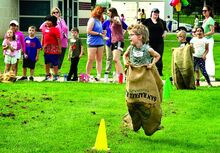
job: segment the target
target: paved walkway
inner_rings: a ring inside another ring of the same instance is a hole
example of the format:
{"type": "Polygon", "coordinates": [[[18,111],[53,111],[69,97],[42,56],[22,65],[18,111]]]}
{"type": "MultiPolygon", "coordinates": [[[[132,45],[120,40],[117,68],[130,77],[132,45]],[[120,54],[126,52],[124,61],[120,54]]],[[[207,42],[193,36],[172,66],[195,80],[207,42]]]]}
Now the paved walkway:
{"type": "MultiPolygon", "coordinates": [[[[41,82],[43,81],[45,77],[34,77],[34,81],[41,82]]],[[[104,83],[104,78],[101,78],[100,81],[95,81],[94,79],[89,82],[98,83],[104,83]]],[[[220,81],[213,81],[215,82],[211,82],[213,86],[220,86],[220,81]]],[[[207,86],[208,85],[206,81],[200,81],[200,86],[207,86]]],[[[58,81],[56,82],[65,82],[64,79],[64,77],[60,77],[58,81]]],[[[113,83],[113,82],[112,78],[109,78],[107,83],[113,83]]],[[[52,83],[52,80],[48,80],[51,81],[52,83]]],[[[21,77],[16,77],[19,78],[21,77]]]]}

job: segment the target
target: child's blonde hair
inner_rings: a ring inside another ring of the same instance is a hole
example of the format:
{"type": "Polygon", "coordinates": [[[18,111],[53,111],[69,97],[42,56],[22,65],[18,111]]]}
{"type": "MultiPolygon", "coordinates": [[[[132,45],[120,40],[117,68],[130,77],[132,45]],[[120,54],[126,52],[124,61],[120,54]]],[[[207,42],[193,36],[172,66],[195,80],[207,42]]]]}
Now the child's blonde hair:
{"type": "Polygon", "coordinates": [[[142,37],[142,42],[144,43],[148,43],[149,41],[149,33],[148,28],[141,24],[134,24],[136,25],[132,25],[127,28],[128,31],[130,31],[134,32],[135,35],[141,35],[142,37]]]}
{"type": "Polygon", "coordinates": [[[182,30],[181,29],[178,33],[177,31],[177,37],[187,38],[186,37],[186,31],[182,30]]]}

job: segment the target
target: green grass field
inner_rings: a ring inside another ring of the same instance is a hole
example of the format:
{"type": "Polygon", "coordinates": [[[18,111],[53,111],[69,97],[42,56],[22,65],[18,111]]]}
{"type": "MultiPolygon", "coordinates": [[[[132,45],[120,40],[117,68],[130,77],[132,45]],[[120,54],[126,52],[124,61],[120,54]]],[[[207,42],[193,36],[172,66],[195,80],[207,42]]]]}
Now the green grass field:
{"type": "MultiPolygon", "coordinates": [[[[99,125],[101,118],[105,119],[107,133],[108,145],[112,153],[147,153],[145,152],[157,153],[218,153],[220,146],[220,104],[217,99],[220,99],[220,87],[200,87],[195,90],[177,90],[173,86],[170,98],[162,102],[162,108],[163,111],[162,124],[165,128],[155,133],[152,137],[145,136],[142,129],[138,132],[134,132],[123,126],[122,119],[127,110],[125,100],[125,84],[117,84],[66,82],[24,82],[20,81],[15,83],[0,83],[0,153],[76,153],[91,152],[90,149],[94,146],[99,125]]],[[[175,35],[168,35],[165,41],[164,64],[164,75],[163,79],[170,75],[171,64],[171,48],[177,46],[175,35]]],[[[216,41],[214,50],[216,66],[216,77],[220,80],[220,63],[218,59],[220,58],[219,45],[220,36],[216,34],[215,39],[216,41]]],[[[44,75],[43,62],[43,54],[41,54],[41,58],[37,65],[36,71],[36,75],[44,75]]],[[[79,63],[79,72],[85,72],[86,53],[79,63]]],[[[69,67],[69,63],[66,59],[61,73],[67,73],[69,67]]],[[[0,57],[1,62],[0,67],[2,71],[4,66],[2,55],[0,57]]],[[[21,68],[18,73],[21,75],[21,68]]],[[[95,76],[95,69],[93,73],[95,76]]]]}

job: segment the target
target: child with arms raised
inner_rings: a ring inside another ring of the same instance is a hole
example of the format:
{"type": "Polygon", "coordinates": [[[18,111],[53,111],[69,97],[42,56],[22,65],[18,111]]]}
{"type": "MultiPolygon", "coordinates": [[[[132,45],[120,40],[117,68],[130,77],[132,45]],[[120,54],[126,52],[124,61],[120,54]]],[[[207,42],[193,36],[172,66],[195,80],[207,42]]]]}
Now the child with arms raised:
{"type": "Polygon", "coordinates": [[[126,73],[127,78],[126,81],[126,100],[129,113],[131,117],[132,122],[134,131],[138,131],[142,127],[144,130],[146,135],[150,136],[156,131],[161,128],[160,123],[162,114],[161,111],[160,104],[162,100],[162,90],[163,84],[159,74],[156,68],[155,63],[160,59],[160,55],[155,51],[148,45],[149,38],[149,34],[148,29],[143,25],[137,24],[128,28],[129,33],[130,45],[126,51],[123,56],[124,63],[127,68],[126,73]]]}
{"type": "Polygon", "coordinates": [[[194,55],[193,53],[194,61],[194,69],[196,73],[196,86],[198,86],[200,85],[199,80],[200,82],[200,78],[199,71],[196,69],[197,65],[200,69],[207,82],[210,87],[212,86],[210,80],[210,79],[206,70],[205,65],[206,56],[208,52],[208,42],[207,38],[204,37],[204,29],[201,27],[197,28],[196,29],[196,37],[193,37],[190,43],[194,49],[194,55]]]}

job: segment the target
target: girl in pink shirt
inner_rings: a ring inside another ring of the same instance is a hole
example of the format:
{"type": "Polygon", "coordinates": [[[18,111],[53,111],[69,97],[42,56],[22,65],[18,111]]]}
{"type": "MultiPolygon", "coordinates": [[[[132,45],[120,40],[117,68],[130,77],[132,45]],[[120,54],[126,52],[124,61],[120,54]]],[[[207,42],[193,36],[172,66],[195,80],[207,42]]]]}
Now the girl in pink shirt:
{"type": "Polygon", "coordinates": [[[5,73],[9,72],[10,70],[11,67],[14,73],[15,75],[15,65],[17,62],[16,53],[17,55],[17,42],[15,40],[15,35],[13,31],[9,29],[6,34],[5,39],[4,39],[2,44],[3,48],[3,54],[5,58],[4,57],[5,67],[5,73]]]}

